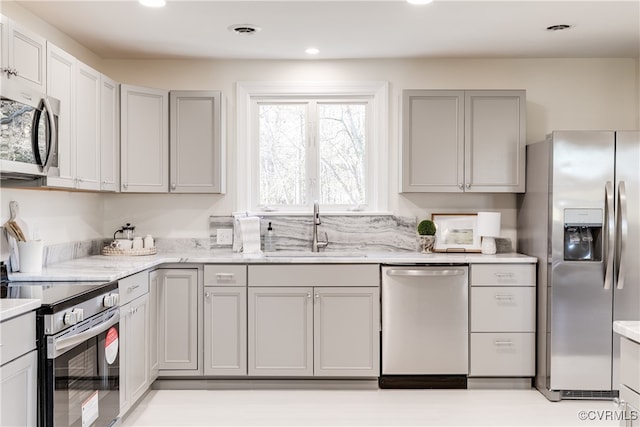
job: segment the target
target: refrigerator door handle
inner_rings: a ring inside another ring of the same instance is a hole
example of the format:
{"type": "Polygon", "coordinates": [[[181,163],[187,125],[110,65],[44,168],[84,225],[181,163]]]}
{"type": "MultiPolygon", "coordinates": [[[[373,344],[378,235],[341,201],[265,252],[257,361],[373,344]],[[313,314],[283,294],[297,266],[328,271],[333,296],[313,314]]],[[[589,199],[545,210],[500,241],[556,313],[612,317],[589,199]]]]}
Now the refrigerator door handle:
{"type": "Polygon", "coordinates": [[[624,288],[625,266],[625,258],[628,235],[627,199],[626,192],[626,186],[624,181],[620,181],[618,184],[618,213],[620,232],[618,233],[617,252],[617,278],[616,276],[617,289],[620,290],[624,288]]]}
{"type": "Polygon", "coordinates": [[[615,225],[615,219],[613,215],[614,211],[614,205],[613,184],[611,181],[607,181],[605,185],[605,227],[606,235],[605,242],[606,246],[605,251],[606,256],[605,261],[604,284],[604,289],[611,289],[613,278],[614,245],[615,225]]]}

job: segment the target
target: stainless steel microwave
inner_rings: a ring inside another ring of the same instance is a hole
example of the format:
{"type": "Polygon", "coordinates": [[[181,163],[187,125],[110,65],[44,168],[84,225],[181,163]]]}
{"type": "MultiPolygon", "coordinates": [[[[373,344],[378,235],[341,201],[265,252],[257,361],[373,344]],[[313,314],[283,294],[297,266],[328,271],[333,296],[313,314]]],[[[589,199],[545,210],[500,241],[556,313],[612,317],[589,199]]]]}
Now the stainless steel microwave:
{"type": "Polygon", "coordinates": [[[39,181],[42,185],[46,185],[46,176],[59,176],[58,161],[58,119],[60,108],[60,103],[57,99],[26,91],[19,91],[10,98],[4,95],[0,96],[0,176],[2,180],[2,185],[11,180],[30,181],[39,181]]]}

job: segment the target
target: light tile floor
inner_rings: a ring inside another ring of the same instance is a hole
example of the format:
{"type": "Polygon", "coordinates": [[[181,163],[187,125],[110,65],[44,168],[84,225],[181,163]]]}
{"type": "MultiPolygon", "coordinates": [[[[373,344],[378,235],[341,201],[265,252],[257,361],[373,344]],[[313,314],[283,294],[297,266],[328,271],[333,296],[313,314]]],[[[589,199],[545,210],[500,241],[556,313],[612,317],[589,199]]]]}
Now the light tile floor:
{"type": "Polygon", "coordinates": [[[572,401],[550,402],[536,390],[350,390],[346,391],[326,390],[152,390],[123,421],[124,426],[360,426],[618,426],[620,413],[610,401],[572,401]]]}

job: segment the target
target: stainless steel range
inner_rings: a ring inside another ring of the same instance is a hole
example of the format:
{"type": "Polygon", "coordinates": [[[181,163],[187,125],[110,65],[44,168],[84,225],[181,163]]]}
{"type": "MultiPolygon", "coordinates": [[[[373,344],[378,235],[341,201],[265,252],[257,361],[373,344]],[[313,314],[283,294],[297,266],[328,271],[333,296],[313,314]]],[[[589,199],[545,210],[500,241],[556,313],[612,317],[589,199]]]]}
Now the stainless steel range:
{"type": "Polygon", "coordinates": [[[38,417],[40,426],[109,426],[116,423],[119,415],[119,309],[118,283],[84,282],[7,282],[2,284],[2,298],[39,298],[42,306],[37,310],[38,366],[38,417]]]}

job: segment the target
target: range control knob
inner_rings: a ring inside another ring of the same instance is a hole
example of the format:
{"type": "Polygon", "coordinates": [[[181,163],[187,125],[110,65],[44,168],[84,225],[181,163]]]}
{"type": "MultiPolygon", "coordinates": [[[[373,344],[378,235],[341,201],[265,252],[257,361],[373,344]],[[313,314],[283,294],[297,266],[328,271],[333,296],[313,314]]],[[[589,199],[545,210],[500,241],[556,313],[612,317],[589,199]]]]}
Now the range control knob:
{"type": "Polygon", "coordinates": [[[106,295],[103,299],[103,306],[106,308],[114,307],[114,306],[118,305],[119,299],[119,295],[117,294],[108,294],[110,295],[106,295]]]}
{"type": "Polygon", "coordinates": [[[75,308],[77,309],[72,309],[71,311],[66,313],[63,318],[63,323],[66,325],[74,325],[83,320],[84,316],[83,309],[79,309],[75,308]]]}

